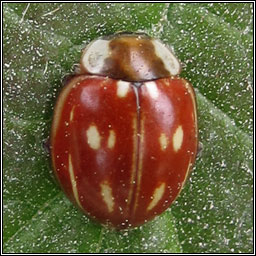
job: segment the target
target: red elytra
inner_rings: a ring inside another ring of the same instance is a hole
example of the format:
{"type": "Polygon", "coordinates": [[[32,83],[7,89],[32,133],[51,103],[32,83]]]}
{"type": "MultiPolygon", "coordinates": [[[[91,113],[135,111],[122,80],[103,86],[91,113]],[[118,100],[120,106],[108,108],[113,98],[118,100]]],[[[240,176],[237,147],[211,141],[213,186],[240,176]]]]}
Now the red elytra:
{"type": "MultiPolygon", "coordinates": [[[[155,80],[144,81],[136,76],[128,81],[101,76],[97,74],[90,74],[81,67],[82,71],[69,80],[59,96],[54,112],[54,116],[51,133],[51,152],[53,167],[58,180],[69,199],[87,214],[101,223],[110,225],[118,229],[138,226],[152,219],[167,209],[179,194],[194,163],[197,150],[198,140],[196,104],[194,91],[191,85],[185,80],[177,76],[161,77],[155,80]]],[[[134,38],[138,41],[138,34],[134,38]]],[[[125,36],[121,35],[122,41],[125,36]]],[[[129,40],[133,36],[129,35],[129,40]]]]}

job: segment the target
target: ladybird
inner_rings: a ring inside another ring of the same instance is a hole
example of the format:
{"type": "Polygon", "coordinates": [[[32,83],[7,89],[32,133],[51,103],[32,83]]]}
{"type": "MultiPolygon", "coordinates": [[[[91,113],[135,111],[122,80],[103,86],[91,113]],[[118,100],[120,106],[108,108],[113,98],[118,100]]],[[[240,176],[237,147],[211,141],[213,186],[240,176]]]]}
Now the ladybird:
{"type": "Polygon", "coordinates": [[[157,39],[152,38],[145,34],[137,33],[119,33],[92,41],[82,52],[80,63],[77,70],[67,79],[55,105],[50,139],[51,155],[54,172],[62,188],[69,199],[87,215],[103,224],[119,229],[139,226],[164,212],[178,196],[182,189],[196,158],[198,142],[197,114],[195,93],[190,83],[184,79],[178,76],[181,70],[181,65],[170,49],[157,39]]]}

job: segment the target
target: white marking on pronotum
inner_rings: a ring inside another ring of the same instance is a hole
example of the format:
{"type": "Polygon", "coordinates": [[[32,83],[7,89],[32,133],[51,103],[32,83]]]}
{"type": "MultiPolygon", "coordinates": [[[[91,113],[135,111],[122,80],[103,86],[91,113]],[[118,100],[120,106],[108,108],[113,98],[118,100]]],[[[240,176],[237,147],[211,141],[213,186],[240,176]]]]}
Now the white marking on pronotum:
{"type": "Polygon", "coordinates": [[[175,152],[176,152],[181,148],[183,140],[183,130],[181,124],[176,130],[173,136],[173,147],[175,152]]]}
{"type": "Polygon", "coordinates": [[[86,133],[87,135],[87,141],[89,145],[92,149],[96,150],[100,148],[101,138],[101,137],[96,126],[95,125],[91,125],[88,129],[86,133]]]}
{"type": "Polygon", "coordinates": [[[125,81],[119,80],[117,83],[117,96],[121,98],[125,97],[127,94],[129,89],[130,83],[125,81]]]}
{"type": "Polygon", "coordinates": [[[90,73],[95,74],[99,74],[102,72],[104,65],[105,60],[109,57],[110,50],[109,49],[109,41],[100,39],[95,41],[94,41],[87,46],[82,57],[82,63],[85,69],[86,68],[90,73]]]}
{"type": "Polygon", "coordinates": [[[110,130],[107,144],[108,148],[111,149],[114,147],[116,140],[116,136],[114,131],[112,130],[110,130]]]}
{"type": "Polygon", "coordinates": [[[114,209],[114,199],[112,193],[112,189],[109,185],[108,181],[102,181],[100,185],[101,189],[101,193],[103,200],[106,204],[109,212],[112,212],[114,209]]]}
{"type": "Polygon", "coordinates": [[[159,95],[159,93],[156,83],[153,81],[149,82],[146,82],[145,85],[147,89],[148,92],[153,99],[156,99],[159,95]]]}
{"type": "Polygon", "coordinates": [[[159,141],[161,148],[162,151],[165,151],[168,145],[169,141],[167,137],[164,133],[161,133],[160,138],[159,136],[159,141]]]}
{"type": "Polygon", "coordinates": [[[177,75],[179,74],[181,69],[180,64],[178,60],[171,51],[171,50],[166,47],[160,42],[157,40],[152,40],[155,50],[156,55],[162,60],[167,71],[168,70],[171,76],[172,75],[177,75]]]}
{"type": "Polygon", "coordinates": [[[165,189],[165,183],[161,183],[161,185],[155,189],[152,196],[152,200],[148,206],[147,209],[148,211],[154,208],[155,207],[162,197],[164,193],[165,189]]]}
{"type": "Polygon", "coordinates": [[[70,177],[71,185],[72,185],[72,189],[75,200],[79,206],[79,207],[83,208],[80,203],[78,194],[77,185],[74,173],[74,169],[73,167],[71,154],[69,154],[68,161],[69,169],[68,167],[70,177]]]}

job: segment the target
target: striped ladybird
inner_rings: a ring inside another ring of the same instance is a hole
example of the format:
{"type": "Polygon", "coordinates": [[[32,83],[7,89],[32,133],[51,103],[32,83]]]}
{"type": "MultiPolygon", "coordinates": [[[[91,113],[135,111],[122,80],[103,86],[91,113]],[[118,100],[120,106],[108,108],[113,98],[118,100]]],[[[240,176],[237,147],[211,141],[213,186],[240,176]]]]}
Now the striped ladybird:
{"type": "Polygon", "coordinates": [[[68,79],[58,98],[55,106],[50,138],[52,164],[56,176],[64,191],[71,201],[79,207],[86,214],[103,224],[107,224],[118,229],[138,226],[152,219],[167,209],[178,196],[195,161],[198,143],[197,115],[195,93],[189,82],[178,76],[181,69],[180,63],[169,48],[160,41],[140,33],[121,33],[110,36],[100,38],[92,42],[83,50],[78,70],[68,79]]]}

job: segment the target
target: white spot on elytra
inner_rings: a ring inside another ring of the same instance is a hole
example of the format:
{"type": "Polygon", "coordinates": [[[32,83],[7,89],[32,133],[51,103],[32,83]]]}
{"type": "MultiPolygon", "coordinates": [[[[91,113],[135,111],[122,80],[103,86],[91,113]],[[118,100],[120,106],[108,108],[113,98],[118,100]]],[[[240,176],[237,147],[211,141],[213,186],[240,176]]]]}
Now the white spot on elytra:
{"type": "Polygon", "coordinates": [[[107,144],[108,146],[108,148],[112,149],[114,147],[116,140],[116,136],[114,131],[112,130],[110,130],[110,131],[107,144]]]}
{"type": "Polygon", "coordinates": [[[166,149],[168,145],[169,141],[167,137],[164,133],[162,133],[159,138],[159,140],[161,148],[162,151],[166,150],[166,149]]]}
{"type": "Polygon", "coordinates": [[[157,86],[155,82],[151,81],[152,82],[146,82],[145,85],[147,89],[147,90],[151,97],[155,99],[159,96],[159,92],[157,86]]]}
{"type": "Polygon", "coordinates": [[[112,195],[112,188],[110,187],[108,182],[107,181],[103,181],[100,185],[101,189],[101,193],[103,200],[106,204],[109,212],[112,212],[114,208],[114,199],[112,195]]]}
{"type": "Polygon", "coordinates": [[[117,93],[118,97],[122,98],[126,96],[128,92],[130,84],[130,83],[125,81],[119,80],[117,83],[117,93]]]}
{"type": "Polygon", "coordinates": [[[95,125],[91,125],[88,129],[86,133],[87,135],[87,141],[90,147],[95,150],[99,149],[100,147],[101,138],[97,128],[95,125]]]}
{"type": "Polygon", "coordinates": [[[178,60],[171,51],[171,50],[166,47],[160,42],[158,40],[154,40],[152,41],[155,48],[155,52],[158,57],[162,60],[167,71],[168,70],[170,74],[171,75],[178,75],[180,72],[181,68],[180,64],[178,60]]]}
{"type": "Polygon", "coordinates": [[[181,148],[183,140],[183,130],[181,124],[176,130],[173,136],[173,147],[175,152],[176,152],[181,148]]]}
{"type": "Polygon", "coordinates": [[[69,170],[70,179],[72,187],[73,193],[75,200],[79,206],[79,207],[83,208],[82,207],[80,203],[78,194],[77,185],[74,173],[74,169],[73,167],[71,154],[69,154],[68,161],[69,166],[68,170],[69,170]]]}
{"type": "Polygon", "coordinates": [[[148,205],[147,209],[148,211],[154,208],[160,200],[162,197],[164,193],[165,189],[165,183],[162,183],[160,186],[155,189],[152,197],[153,198],[149,205],[148,205]]]}

